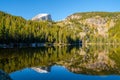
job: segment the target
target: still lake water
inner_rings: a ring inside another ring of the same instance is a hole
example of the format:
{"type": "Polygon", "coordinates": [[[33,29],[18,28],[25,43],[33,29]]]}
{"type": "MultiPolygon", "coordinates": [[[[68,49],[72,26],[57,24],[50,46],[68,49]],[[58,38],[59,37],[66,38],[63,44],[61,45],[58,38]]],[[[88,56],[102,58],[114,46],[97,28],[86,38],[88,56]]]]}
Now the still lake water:
{"type": "Polygon", "coordinates": [[[87,47],[81,46],[60,46],[58,47],[48,47],[32,48],[8,49],[0,49],[0,80],[120,80],[120,46],[85,46],[87,47]],[[8,79],[6,78],[11,77],[8,79]],[[4,71],[4,76],[3,74],[4,71]]]}

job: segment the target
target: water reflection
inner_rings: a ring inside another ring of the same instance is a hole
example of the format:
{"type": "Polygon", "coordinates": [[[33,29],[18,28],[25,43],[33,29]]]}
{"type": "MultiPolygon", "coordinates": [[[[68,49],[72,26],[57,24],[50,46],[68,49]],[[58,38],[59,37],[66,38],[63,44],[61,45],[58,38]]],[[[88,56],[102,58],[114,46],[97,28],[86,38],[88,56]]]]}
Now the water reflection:
{"type": "MultiPolygon", "coordinates": [[[[99,45],[101,46],[81,46],[83,47],[77,46],[76,47],[70,46],[66,46],[50,47],[32,48],[14,49],[0,49],[0,69],[1,69],[8,73],[14,78],[16,74],[18,77],[18,72],[19,74],[25,76],[23,75],[27,73],[26,72],[30,71],[30,74],[29,72],[28,77],[30,77],[31,73],[34,77],[35,76],[34,73],[35,72],[38,74],[51,74],[52,67],[55,67],[51,65],[59,65],[64,66],[63,75],[65,72],[65,70],[68,72],[67,74],[70,76],[69,73],[78,76],[81,74],[92,75],[111,75],[111,74],[115,75],[119,75],[120,73],[120,59],[119,61],[120,55],[120,48],[119,46],[99,45]],[[24,73],[22,73],[23,71],[24,73]],[[76,74],[80,74],[78,75],[76,74]]],[[[67,75],[62,76],[65,77],[66,77],[67,75]]],[[[56,66],[59,68],[62,68],[60,67],[56,66]]],[[[31,79],[27,79],[25,80],[29,80],[31,79]]],[[[51,80],[55,80],[57,79],[53,79],[51,80]]],[[[53,75],[57,76],[56,74],[53,75]]],[[[70,80],[72,78],[69,78],[69,79],[70,80]]],[[[48,80],[50,79],[45,79],[48,80]]],[[[73,78],[72,80],[74,80],[73,78]]],[[[76,80],[78,80],[77,78],[76,80]]],[[[115,76],[114,77],[115,79],[115,76]]]]}
{"type": "Polygon", "coordinates": [[[48,67],[32,67],[31,69],[39,73],[47,73],[51,72],[51,67],[50,66],[48,67]]]}
{"type": "Polygon", "coordinates": [[[96,75],[92,76],[90,75],[80,74],[76,74],[69,72],[70,71],[65,68],[66,67],[61,66],[55,65],[54,66],[50,66],[50,70],[51,68],[50,72],[46,73],[39,73],[36,71],[30,68],[26,68],[22,70],[11,73],[10,75],[13,80],[119,80],[120,78],[120,76],[114,75],[108,75],[110,76],[102,75],[100,76],[96,75]],[[31,76],[28,76],[29,75],[31,76]]]}
{"type": "Polygon", "coordinates": [[[72,72],[77,73],[90,74],[95,75],[99,74],[97,75],[113,74],[120,74],[120,68],[119,64],[120,64],[117,60],[116,62],[116,57],[118,60],[118,57],[120,58],[120,56],[118,56],[115,55],[120,53],[118,52],[112,53],[112,50],[117,50],[115,49],[119,50],[120,48],[120,47],[114,48],[108,46],[104,47],[106,46],[89,46],[89,48],[84,48],[86,49],[79,48],[81,49],[77,51],[79,52],[75,52],[78,53],[72,57],[70,61],[66,61],[63,63],[67,64],[63,66],[65,66],[72,72]]]}

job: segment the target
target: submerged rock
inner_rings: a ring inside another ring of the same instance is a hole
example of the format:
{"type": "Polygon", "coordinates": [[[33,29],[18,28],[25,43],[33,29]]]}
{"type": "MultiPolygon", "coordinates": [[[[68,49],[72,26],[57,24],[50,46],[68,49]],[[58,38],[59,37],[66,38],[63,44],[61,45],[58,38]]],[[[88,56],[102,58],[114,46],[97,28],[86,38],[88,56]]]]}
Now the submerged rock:
{"type": "Polygon", "coordinates": [[[1,70],[0,71],[0,80],[12,80],[8,74],[1,70]]]}

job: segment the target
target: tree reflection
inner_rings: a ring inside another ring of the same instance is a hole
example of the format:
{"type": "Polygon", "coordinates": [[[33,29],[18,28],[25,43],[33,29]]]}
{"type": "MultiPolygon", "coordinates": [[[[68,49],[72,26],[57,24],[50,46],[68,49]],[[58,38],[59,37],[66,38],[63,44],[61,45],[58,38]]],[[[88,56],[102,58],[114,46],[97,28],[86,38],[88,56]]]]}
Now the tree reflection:
{"type": "Polygon", "coordinates": [[[72,72],[76,73],[93,74],[97,74],[101,75],[108,74],[120,74],[120,62],[119,60],[120,56],[119,51],[120,53],[120,47],[118,46],[107,46],[103,45],[97,46],[91,46],[87,45],[89,46],[78,47],[64,46],[50,47],[32,48],[14,49],[1,49],[0,52],[0,69],[4,70],[4,71],[9,73],[14,71],[22,69],[28,67],[48,67],[53,65],[56,64],[64,66],[70,70],[72,72]]]}

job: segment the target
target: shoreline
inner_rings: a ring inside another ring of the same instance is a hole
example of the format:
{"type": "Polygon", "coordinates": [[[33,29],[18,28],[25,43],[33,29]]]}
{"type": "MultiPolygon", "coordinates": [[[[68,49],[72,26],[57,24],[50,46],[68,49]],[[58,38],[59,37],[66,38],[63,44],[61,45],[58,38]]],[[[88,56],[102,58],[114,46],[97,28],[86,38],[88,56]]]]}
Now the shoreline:
{"type": "Polygon", "coordinates": [[[81,47],[82,43],[11,43],[9,44],[0,44],[0,48],[26,48],[31,47],[32,48],[43,47],[47,47],[60,46],[65,46],[76,45],[80,45],[81,47]]]}

